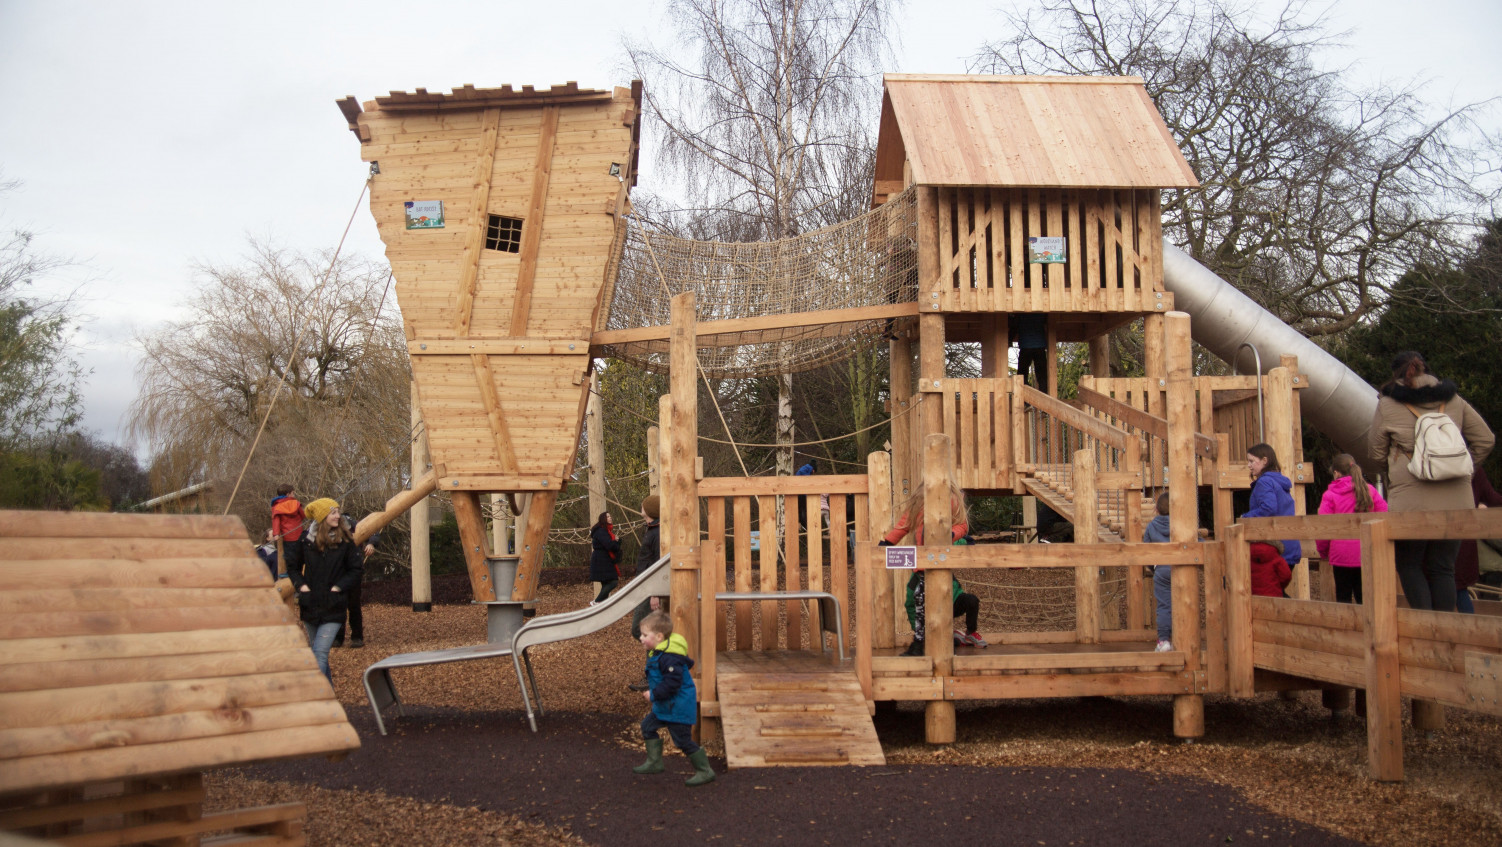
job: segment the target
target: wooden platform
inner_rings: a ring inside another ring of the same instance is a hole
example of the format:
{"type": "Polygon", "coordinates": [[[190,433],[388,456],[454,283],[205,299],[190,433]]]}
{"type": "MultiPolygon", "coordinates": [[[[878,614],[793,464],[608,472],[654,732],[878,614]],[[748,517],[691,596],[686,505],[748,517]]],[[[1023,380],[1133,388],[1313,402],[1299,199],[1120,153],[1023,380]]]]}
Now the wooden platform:
{"type": "Polygon", "coordinates": [[[885,765],[885,760],[852,661],[837,662],[828,654],[789,651],[769,652],[727,651],[718,653],[717,682],[727,759],[730,768],[790,766],[885,765]]]}

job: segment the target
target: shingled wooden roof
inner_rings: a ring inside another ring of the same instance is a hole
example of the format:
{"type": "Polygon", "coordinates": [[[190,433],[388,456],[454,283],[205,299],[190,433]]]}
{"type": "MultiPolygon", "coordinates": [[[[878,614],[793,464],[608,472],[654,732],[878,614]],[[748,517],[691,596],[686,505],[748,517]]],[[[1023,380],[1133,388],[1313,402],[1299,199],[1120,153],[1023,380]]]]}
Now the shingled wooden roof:
{"type": "Polygon", "coordinates": [[[0,794],[353,750],[359,739],[302,636],[299,623],[278,596],[266,567],[255,557],[244,525],[234,517],[96,514],[0,511],[0,794]]]}
{"type": "Polygon", "coordinates": [[[885,89],[878,144],[876,182],[904,181],[904,160],[911,164],[911,183],[923,185],[1103,188],[1148,188],[1197,187],[1198,183],[1138,77],[954,76],[889,74],[884,77],[885,89]]]}

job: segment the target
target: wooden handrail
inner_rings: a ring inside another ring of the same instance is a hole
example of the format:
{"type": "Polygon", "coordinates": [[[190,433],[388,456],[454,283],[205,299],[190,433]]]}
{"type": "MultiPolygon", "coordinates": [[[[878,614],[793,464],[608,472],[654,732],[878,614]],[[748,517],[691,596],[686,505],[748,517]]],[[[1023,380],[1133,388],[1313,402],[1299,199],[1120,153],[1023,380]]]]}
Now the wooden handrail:
{"type": "Polygon", "coordinates": [[[1025,404],[1033,406],[1049,414],[1061,422],[1082,432],[1113,448],[1124,450],[1130,435],[1125,431],[1102,421],[1089,414],[1065,402],[1029,386],[1023,385],[1020,395],[1025,404]]]}
{"type": "MultiPolygon", "coordinates": [[[[1138,429],[1160,439],[1167,440],[1168,426],[1166,419],[1155,416],[1084,386],[1078,386],[1077,398],[1082,404],[1121,420],[1138,429]]],[[[1194,452],[1202,458],[1214,460],[1219,452],[1215,438],[1197,431],[1194,435],[1194,452]]]]}
{"type": "MultiPolygon", "coordinates": [[[[917,563],[920,568],[974,569],[1069,568],[1105,563],[1115,566],[1178,565],[1203,566],[1210,555],[1208,548],[1216,542],[1147,543],[1131,542],[1088,544],[994,544],[917,547],[917,563]]],[[[877,548],[871,555],[877,568],[883,570],[883,552],[877,548]]]]}
{"type": "Polygon", "coordinates": [[[866,494],[868,487],[868,477],[863,474],[848,475],[822,475],[747,477],[706,477],[698,481],[697,490],[699,497],[715,497],[832,494],[866,494]]]}
{"type": "Polygon", "coordinates": [[[1368,521],[1381,520],[1387,523],[1390,537],[1396,540],[1431,539],[1469,539],[1502,538],[1502,509],[1456,510],[1390,513],[1369,513],[1243,518],[1238,523],[1245,528],[1246,541],[1259,541],[1290,538],[1307,539],[1354,539],[1360,537],[1362,524],[1368,521]]]}

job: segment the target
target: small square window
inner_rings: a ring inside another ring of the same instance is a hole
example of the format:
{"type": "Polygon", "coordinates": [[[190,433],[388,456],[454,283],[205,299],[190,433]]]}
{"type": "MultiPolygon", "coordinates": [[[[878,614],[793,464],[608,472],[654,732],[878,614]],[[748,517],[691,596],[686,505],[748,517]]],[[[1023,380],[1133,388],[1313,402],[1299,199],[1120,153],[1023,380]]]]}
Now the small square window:
{"type": "Polygon", "coordinates": [[[522,219],[493,215],[489,215],[485,241],[485,247],[489,249],[513,253],[519,253],[522,225],[522,219]]]}

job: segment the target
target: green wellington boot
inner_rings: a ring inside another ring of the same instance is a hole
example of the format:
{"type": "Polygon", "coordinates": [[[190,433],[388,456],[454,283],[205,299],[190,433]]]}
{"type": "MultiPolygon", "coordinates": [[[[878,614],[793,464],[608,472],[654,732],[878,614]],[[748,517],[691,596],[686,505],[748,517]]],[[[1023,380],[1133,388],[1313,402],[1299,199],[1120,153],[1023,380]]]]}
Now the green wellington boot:
{"type": "Polygon", "coordinates": [[[639,774],[654,774],[663,772],[665,768],[663,760],[663,741],[659,738],[645,740],[647,755],[646,761],[633,768],[633,772],[639,774]]]}
{"type": "MultiPolygon", "coordinates": [[[[699,786],[713,781],[717,777],[709,764],[706,751],[702,748],[687,757],[695,768],[695,774],[685,781],[686,786],[699,786]]],[[[661,746],[659,742],[659,751],[661,746]]]]}

